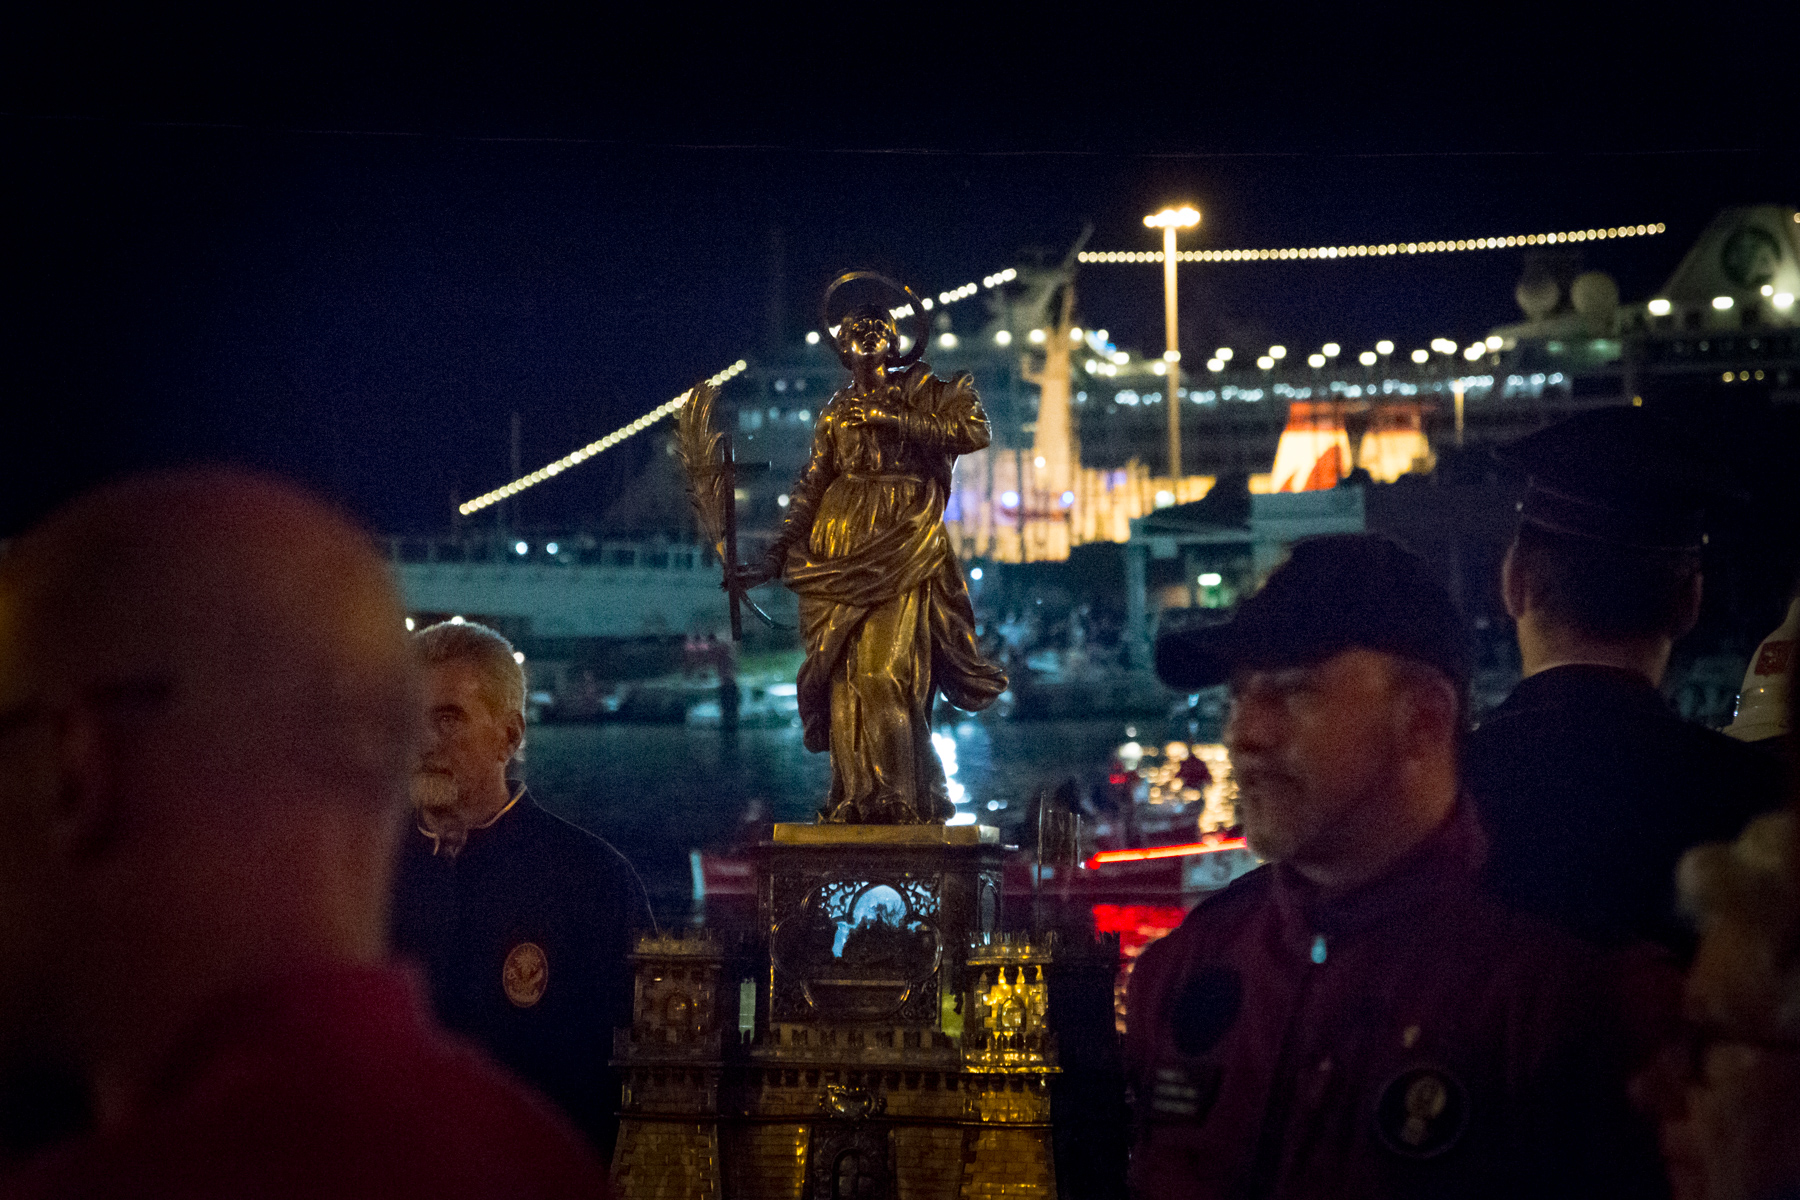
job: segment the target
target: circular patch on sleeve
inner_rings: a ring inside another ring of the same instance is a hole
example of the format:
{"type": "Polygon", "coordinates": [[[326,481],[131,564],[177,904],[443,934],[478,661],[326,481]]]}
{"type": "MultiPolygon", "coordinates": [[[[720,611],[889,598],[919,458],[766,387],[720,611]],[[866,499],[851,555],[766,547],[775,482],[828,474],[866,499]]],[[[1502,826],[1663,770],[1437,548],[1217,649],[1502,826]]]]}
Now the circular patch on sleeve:
{"type": "Polygon", "coordinates": [[[1421,1067],[1403,1072],[1382,1089],[1375,1115],[1378,1134],[1389,1150],[1406,1157],[1420,1159],[1436,1157],[1459,1143],[1468,1123],[1470,1108],[1465,1088],[1452,1074],[1439,1068],[1421,1067]]]}
{"type": "Polygon", "coordinates": [[[517,1007],[528,1008],[539,1002],[547,989],[548,975],[547,957],[541,947],[531,941],[516,944],[505,957],[502,972],[503,990],[511,1003],[517,1007]]]}

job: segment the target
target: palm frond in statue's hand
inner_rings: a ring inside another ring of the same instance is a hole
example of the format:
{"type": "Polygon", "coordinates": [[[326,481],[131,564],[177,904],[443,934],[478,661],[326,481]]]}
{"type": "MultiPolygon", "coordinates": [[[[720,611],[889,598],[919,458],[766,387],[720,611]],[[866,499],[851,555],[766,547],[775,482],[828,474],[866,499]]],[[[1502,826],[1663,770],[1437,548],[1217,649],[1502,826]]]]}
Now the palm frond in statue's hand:
{"type": "Polygon", "coordinates": [[[703,536],[714,545],[722,561],[725,557],[724,536],[727,506],[733,503],[725,460],[724,438],[714,427],[714,409],[719,391],[709,383],[703,382],[695,385],[677,419],[677,445],[687,482],[687,492],[703,536]]]}

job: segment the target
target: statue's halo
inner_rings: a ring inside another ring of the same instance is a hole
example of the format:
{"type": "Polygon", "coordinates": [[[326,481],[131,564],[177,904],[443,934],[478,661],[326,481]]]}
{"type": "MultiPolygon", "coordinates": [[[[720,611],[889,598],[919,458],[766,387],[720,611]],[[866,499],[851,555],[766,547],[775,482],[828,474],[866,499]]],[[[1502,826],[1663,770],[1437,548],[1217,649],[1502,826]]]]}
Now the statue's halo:
{"type": "Polygon", "coordinates": [[[918,361],[922,355],[930,332],[930,320],[924,302],[911,288],[877,272],[859,270],[845,272],[832,281],[825,290],[820,309],[820,328],[823,335],[829,339],[841,362],[848,368],[852,365],[840,342],[832,335],[829,308],[832,297],[839,288],[851,282],[866,280],[877,282],[905,297],[912,307],[912,318],[915,322],[914,345],[903,355],[896,350],[889,355],[887,365],[890,370],[902,369],[918,361]]]}

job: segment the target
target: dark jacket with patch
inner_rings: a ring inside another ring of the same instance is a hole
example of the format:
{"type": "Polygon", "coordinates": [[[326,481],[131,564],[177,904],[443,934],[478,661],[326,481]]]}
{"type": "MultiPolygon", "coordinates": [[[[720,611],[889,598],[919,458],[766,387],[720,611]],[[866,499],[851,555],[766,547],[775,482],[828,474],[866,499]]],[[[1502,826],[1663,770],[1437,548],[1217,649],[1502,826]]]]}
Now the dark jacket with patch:
{"type": "Polygon", "coordinates": [[[400,856],[393,915],[393,940],[397,954],[424,967],[436,1013],[443,1024],[482,1046],[510,1070],[554,1102],[607,1155],[616,1130],[618,1082],[610,1066],[612,1029],[631,1024],[632,978],[627,956],[633,931],[651,924],[646,898],[626,860],[606,842],[540,809],[527,794],[490,827],[474,830],[455,859],[435,855],[431,838],[409,829],[400,856]]]}
{"type": "MultiPolygon", "coordinates": [[[[1136,1119],[1130,1175],[1134,1196],[1159,1200],[1195,1197],[1511,1197],[1657,1195],[1663,1190],[1653,1133],[1631,1113],[1624,1093],[1628,1054],[1616,1015],[1615,980],[1596,952],[1544,923],[1507,911],[1475,891],[1483,838],[1466,805],[1386,877],[1330,902],[1286,866],[1261,867],[1197,907],[1178,930],[1146,950],[1130,979],[1127,1061],[1136,1119]]],[[[1658,1009],[1670,1007],[1679,982],[1666,960],[1643,973],[1658,1009]]]]}
{"type": "Polygon", "coordinates": [[[1693,940],[1676,912],[1673,875],[1682,852],[1699,843],[1734,839],[1751,817],[1781,804],[1780,769],[1775,758],[1678,717],[1643,677],[1615,668],[1576,665],[1554,668],[1526,678],[1470,735],[1465,758],[1465,778],[1492,844],[1484,876],[1496,895],[1510,904],[1549,918],[1586,938],[1610,943],[1645,938],[1684,952],[1693,940]]]}

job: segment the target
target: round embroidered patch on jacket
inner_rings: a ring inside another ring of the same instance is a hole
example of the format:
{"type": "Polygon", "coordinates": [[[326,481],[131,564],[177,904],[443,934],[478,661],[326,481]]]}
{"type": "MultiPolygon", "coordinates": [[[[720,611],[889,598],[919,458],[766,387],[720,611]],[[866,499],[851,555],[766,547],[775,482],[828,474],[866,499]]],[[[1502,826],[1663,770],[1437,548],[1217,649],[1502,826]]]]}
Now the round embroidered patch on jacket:
{"type": "Polygon", "coordinates": [[[1469,1101],[1463,1085],[1447,1071],[1430,1067],[1411,1069],[1394,1078],[1382,1091],[1375,1114],[1377,1129],[1383,1143],[1393,1152],[1410,1158],[1432,1158],[1452,1148],[1460,1140],[1469,1120],[1469,1101]]]}
{"type": "Polygon", "coordinates": [[[505,994],[512,1004],[521,1008],[528,1008],[539,1002],[546,990],[548,979],[548,963],[544,951],[534,943],[527,941],[515,945],[505,958],[502,971],[502,983],[505,994]]]}

